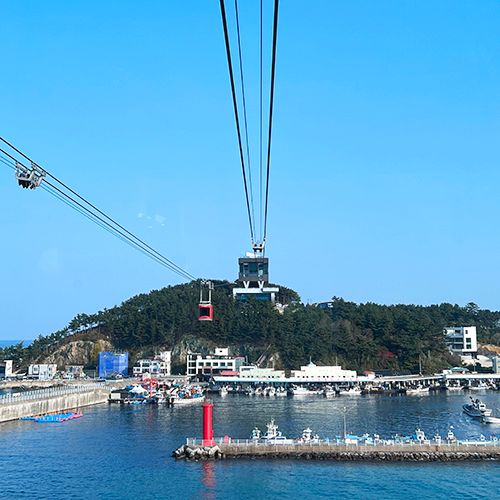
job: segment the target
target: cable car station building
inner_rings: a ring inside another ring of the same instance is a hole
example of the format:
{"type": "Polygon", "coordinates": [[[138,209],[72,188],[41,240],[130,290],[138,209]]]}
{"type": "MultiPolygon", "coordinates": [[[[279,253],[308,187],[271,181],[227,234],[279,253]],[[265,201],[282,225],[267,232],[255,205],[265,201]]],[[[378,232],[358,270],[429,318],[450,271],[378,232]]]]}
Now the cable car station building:
{"type": "Polygon", "coordinates": [[[243,301],[247,301],[250,297],[254,297],[259,300],[269,301],[275,304],[276,295],[279,291],[279,287],[271,287],[267,286],[269,278],[269,259],[254,253],[248,252],[245,257],[238,259],[239,267],[239,272],[238,281],[239,287],[233,288],[233,297],[243,301]]]}

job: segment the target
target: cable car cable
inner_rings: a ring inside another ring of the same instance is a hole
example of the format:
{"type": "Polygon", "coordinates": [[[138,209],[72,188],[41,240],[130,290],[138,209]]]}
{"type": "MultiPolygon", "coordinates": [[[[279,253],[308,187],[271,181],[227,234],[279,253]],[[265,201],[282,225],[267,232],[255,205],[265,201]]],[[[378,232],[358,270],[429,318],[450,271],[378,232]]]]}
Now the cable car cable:
{"type": "Polygon", "coordinates": [[[263,160],[263,0],[260,0],[260,74],[260,78],[259,111],[260,117],[259,140],[259,222],[259,239],[262,243],[263,237],[263,160]]]}
{"type": "Polygon", "coordinates": [[[253,224],[251,214],[245,167],[239,118],[236,94],[233,71],[229,38],[224,0],[220,0],[220,5],[224,36],[227,60],[233,104],[238,140],[240,159],[243,177],[246,202],[249,223],[252,243],[254,240],[253,224]]]}
{"type": "MultiPolygon", "coordinates": [[[[177,275],[178,274],[188,279],[196,279],[186,271],[169,259],[158,252],[140,238],[136,236],[111,217],[110,217],[63,182],[49,172],[43,169],[47,175],[57,182],[74,195],[104,217],[130,236],[139,242],[151,251],[172,265],[172,269],[178,269],[177,275]]],[[[15,151],[27,160],[37,165],[33,160],[1,136],[0,140],[6,144],[15,151]]],[[[16,159],[0,147],[0,150],[16,161],[16,159]]]]}
{"type": "Polygon", "coordinates": [[[269,194],[270,157],[271,159],[271,143],[272,133],[273,115],[274,93],[275,72],[276,60],[277,33],[278,23],[278,14],[279,0],[275,0],[274,5],[273,37],[272,46],[271,78],[270,95],[269,121],[268,126],[267,160],[266,185],[264,223],[264,228],[263,241],[265,242],[267,234],[268,202],[269,194]]]}
{"type": "Polygon", "coordinates": [[[252,219],[255,232],[255,217],[253,193],[253,187],[249,145],[248,131],[246,102],[244,80],[243,62],[241,44],[240,30],[238,6],[238,0],[234,0],[235,8],[235,14],[237,35],[238,47],[239,64],[242,99],[244,123],[244,129],[246,146],[247,166],[249,181],[250,200],[252,215],[252,219]]]}
{"type": "MultiPolygon", "coordinates": [[[[101,211],[97,209],[98,214],[94,213],[89,209],[53,184],[46,180],[43,185],[52,187],[51,195],[55,191],[61,196],[66,198],[73,206],[76,210],[85,215],[102,227],[121,239],[126,241],[130,245],[149,256],[162,265],[183,278],[189,280],[196,280],[196,278],[192,275],[155,250],[140,239],[118,224],[112,219],[104,214],[108,220],[110,220],[118,227],[114,227],[99,215],[101,211]]],[[[13,161],[18,163],[25,168],[29,168],[22,163],[17,161],[14,157],[0,147],[1,152],[9,157],[13,161]]],[[[14,169],[16,168],[13,164],[8,164],[5,159],[0,158],[1,162],[14,169]]],[[[81,199],[84,200],[81,196],[77,196],[81,199]]],[[[88,205],[94,207],[89,202],[88,205]]]]}

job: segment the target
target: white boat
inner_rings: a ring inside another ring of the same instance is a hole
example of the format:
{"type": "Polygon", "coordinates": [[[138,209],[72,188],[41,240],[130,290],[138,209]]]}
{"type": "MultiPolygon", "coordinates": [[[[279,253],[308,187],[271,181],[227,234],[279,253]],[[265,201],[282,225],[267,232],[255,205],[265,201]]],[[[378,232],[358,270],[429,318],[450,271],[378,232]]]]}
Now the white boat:
{"type": "Polygon", "coordinates": [[[289,439],[282,435],[282,431],[278,431],[278,426],[272,419],[267,425],[267,429],[266,433],[262,437],[262,438],[266,444],[270,444],[285,445],[294,443],[294,439],[289,439]]]}
{"type": "Polygon", "coordinates": [[[500,425],[500,417],[490,416],[492,415],[486,416],[486,415],[482,417],[481,420],[483,423],[500,425]]]}
{"type": "Polygon", "coordinates": [[[345,388],[340,390],[339,393],[341,395],[357,396],[362,394],[362,390],[358,387],[350,387],[352,388],[345,389],[345,388]]]}
{"type": "Polygon", "coordinates": [[[467,388],[472,391],[479,391],[486,390],[489,388],[487,384],[483,382],[480,382],[477,386],[472,385],[467,388]]]}
{"type": "Polygon", "coordinates": [[[334,388],[330,386],[326,386],[323,391],[323,395],[326,397],[332,397],[336,396],[336,392],[334,388]]]}
{"type": "Polygon", "coordinates": [[[317,434],[313,435],[313,431],[308,427],[309,428],[304,429],[302,433],[302,436],[298,439],[298,443],[305,444],[312,444],[319,443],[320,441],[319,437],[317,434]]]}
{"type": "Polygon", "coordinates": [[[173,404],[176,406],[181,406],[202,403],[205,399],[205,395],[200,394],[202,395],[196,395],[188,397],[184,397],[174,396],[172,399],[173,404]]]}
{"type": "Polygon", "coordinates": [[[416,395],[425,394],[429,393],[429,387],[417,387],[415,388],[407,388],[406,390],[406,394],[409,395],[416,395]]]}
{"type": "Polygon", "coordinates": [[[219,394],[220,396],[224,396],[228,394],[228,388],[225,386],[221,386],[219,390],[219,394]]]}
{"type": "Polygon", "coordinates": [[[305,387],[301,386],[293,386],[289,389],[289,393],[295,396],[310,395],[316,395],[321,393],[321,391],[319,390],[309,389],[305,387]]]}
{"type": "Polygon", "coordinates": [[[449,385],[448,387],[447,385],[447,390],[450,391],[462,391],[463,389],[464,388],[460,385],[449,385]]]}
{"type": "Polygon", "coordinates": [[[477,418],[488,417],[492,415],[492,410],[487,408],[485,404],[478,399],[471,398],[471,403],[463,405],[463,411],[470,416],[477,418]]]}
{"type": "Polygon", "coordinates": [[[276,389],[275,396],[286,396],[287,394],[287,392],[285,388],[280,386],[276,389]]]}

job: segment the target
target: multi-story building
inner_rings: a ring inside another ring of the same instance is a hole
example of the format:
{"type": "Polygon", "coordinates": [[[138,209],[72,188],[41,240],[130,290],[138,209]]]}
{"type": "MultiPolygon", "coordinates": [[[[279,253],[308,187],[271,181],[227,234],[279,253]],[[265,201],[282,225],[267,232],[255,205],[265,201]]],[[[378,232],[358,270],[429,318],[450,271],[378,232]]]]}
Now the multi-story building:
{"type": "Polygon", "coordinates": [[[164,351],[159,354],[159,356],[152,359],[141,359],[137,361],[136,366],[133,367],[133,376],[139,376],[148,373],[155,376],[169,376],[171,373],[171,351],[164,351]]]}
{"type": "Polygon", "coordinates": [[[224,371],[229,372],[236,372],[239,370],[240,366],[244,364],[246,358],[239,356],[230,356],[229,352],[229,348],[216,348],[213,354],[205,356],[199,353],[188,353],[187,358],[187,368],[186,372],[188,376],[205,375],[213,375],[218,374],[224,371]]]}
{"type": "Polygon", "coordinates": [[[475,326],[464,326],[462,327],[446,327],[444,330],[445,340],[448,347],[451,352],[458,355],[475,356],[477,352],[477,334],[475,326]]]}
{"type": "Polygon", "coordinates": [[[28,368],[28,378],[40,380],[49,380],[53,379],[57,372],[57,364],[31,364],[28,368]]]}

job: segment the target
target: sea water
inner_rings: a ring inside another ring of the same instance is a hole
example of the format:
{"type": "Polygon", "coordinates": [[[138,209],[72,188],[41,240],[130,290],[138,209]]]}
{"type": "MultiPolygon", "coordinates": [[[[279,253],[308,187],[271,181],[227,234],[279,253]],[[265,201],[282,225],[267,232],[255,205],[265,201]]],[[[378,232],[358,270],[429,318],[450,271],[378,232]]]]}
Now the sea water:
{"type": "MultiPolygon", "coordinates": [[[[397,498],[500,498],[500,466],[495,462],[433,463],[349,463],[296,460],[255,460],[231,459],[214,462],[187,462],[171,459],[171,452],[185,442],[186,437],[201,436],[202,405],[169,408],[149,405],[125,406],[104,404],[84,409],[84,418],[63,423],[45,424],[23,421],[0,424],[0,484],[3,498],[121,498],[232,499],[277,498],[281,499],[330,498],[344,499],[397,498]]],[[[430,437],[437,431],[444,435],[452,425],[457,436],[466,439],[495,433],[495,429],[462,414],[461,407],[468,399],[468,394],[439,394],[417,396],[344,396],[328,399],[318,396],[290,397],[267,397],[235,395],[214,398],[214,431],[216,436],[228,435],[237,438],[249,438],[254,425],[265,431],[265,424],[273,417],[286,437],[298,437],[308,425],[322,437],[334,437],[343,433],[344,407],[347,431],[357,434],[376,432],[387,437],[393,434],[411,435],[419,425],[430,437]]],[[[475,394],[495,409],[500,405],[500,393],[489,391],[475,394]]]]}

